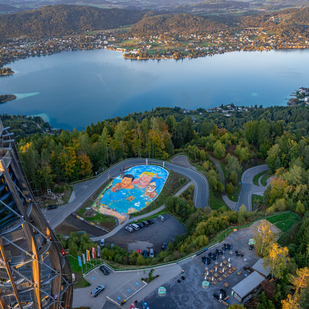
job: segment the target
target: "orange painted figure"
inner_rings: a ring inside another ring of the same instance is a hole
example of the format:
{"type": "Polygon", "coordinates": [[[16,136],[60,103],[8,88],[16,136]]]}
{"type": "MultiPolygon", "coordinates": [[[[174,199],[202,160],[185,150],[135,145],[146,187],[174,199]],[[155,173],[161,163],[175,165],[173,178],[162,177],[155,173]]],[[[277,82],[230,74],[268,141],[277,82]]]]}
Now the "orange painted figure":
{"type": "Polygon", "coordinates": [[[117,192],[122,189],[132,189],[135,187],[132,185],[133,179],[134,181],[134,176],[130,174],[126,174],[128,175],[124,175],[120,183],[115,184],[111,189],[111,192],[117,192]]]}

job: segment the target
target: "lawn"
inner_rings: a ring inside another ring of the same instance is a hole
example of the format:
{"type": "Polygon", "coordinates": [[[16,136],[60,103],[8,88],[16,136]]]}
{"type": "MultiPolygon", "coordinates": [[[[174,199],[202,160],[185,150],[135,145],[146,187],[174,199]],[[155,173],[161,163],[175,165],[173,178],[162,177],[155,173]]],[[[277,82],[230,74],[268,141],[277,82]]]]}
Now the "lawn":
{"type": "Polygon", "coordinates": [[[271,223],[274,224],[283,232],[285,232],[290,228],[291,228],[294,223],[296,222],[299,217],[298,215],[292,212],[285,212],[271,217],[266,219],[271,223]]]}
{"type": "Polygon", "coordinates": [[[210,207],[212,210],[216,210],[224,206],[228,208],[224,201],[223,200],[221,195],[218,197],[215,196],[214,192],[210,189],[209,188],[210,207]]]}
{"type": "Polygon", "coordinates": [[[267,180],[270,176],[271,178],[271,175],[266,175],[261,179],[261,183],[263,186],[267,186],[267,180]]]}
{"type": "Polygon", "coordinates": [[[236,202],[238,201],[238,197],[241,189],[241,185],[237,184],[238,185],[234,186],[234,190],[232,194],[227,194],[228,198],[232,201],[236,202]]]}
{"type": "Polygon", "coordinates": [[[253,181],[254,185],[260,186],[259,185],[258,180],[261,176],[265,175],[266,172],[264,171],[254,176],[253,181]]]}

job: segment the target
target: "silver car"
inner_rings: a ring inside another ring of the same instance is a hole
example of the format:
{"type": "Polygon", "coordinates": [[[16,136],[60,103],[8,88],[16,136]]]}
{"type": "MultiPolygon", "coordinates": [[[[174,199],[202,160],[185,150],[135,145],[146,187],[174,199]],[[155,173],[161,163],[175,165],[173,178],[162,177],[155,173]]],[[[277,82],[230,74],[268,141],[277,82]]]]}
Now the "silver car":
{"type": "Polygon", "coordinates": [[[105,286],[104,285],[100,285],[98,286],[90,293],[92,297],[96,297],[97,296],[105,289],[105,286]]]}

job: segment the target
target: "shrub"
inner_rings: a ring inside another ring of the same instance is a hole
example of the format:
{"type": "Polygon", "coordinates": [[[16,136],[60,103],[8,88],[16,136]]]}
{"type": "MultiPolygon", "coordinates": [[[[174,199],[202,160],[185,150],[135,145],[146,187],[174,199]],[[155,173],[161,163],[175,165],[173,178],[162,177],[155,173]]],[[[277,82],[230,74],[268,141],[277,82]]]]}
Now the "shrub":
{"type": "Polygon", "coordinates": [[[234,191],[234,187],[232,183],[228,183],[226,187],[226,190],[228,194],[232,194],[234,191]]]}

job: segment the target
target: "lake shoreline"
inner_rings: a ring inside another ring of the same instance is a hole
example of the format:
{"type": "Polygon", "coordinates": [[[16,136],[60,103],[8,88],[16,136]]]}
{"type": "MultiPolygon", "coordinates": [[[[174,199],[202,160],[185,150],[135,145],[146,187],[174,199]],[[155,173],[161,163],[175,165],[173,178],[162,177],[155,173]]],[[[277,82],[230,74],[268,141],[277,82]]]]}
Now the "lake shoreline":
{"type": "Polygon", "coordinates": [[[15,100],[16,98],[17,100],[17,96],[12,94],[8,94],[10,95],[0,95],[0,104],[6,103],[6,102],[15,100]]]}

